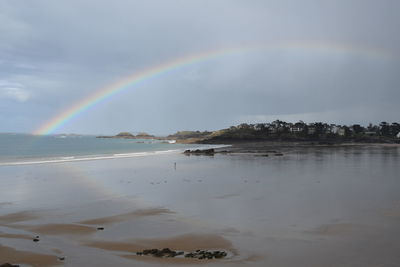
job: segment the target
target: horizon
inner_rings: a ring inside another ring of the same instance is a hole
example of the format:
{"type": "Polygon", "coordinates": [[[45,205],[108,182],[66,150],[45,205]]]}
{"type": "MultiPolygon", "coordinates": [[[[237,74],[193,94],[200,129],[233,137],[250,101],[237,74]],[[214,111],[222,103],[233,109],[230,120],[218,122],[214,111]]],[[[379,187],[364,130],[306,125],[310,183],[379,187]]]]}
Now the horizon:
{"type": "Polygon", "coordinates": [[[343,124],[333,123],[321,121],[316,121],[308,122],[303,120],[293,121],[285,121],[280,119],[276,119],[271,121],[265,122],[252,122],[254,123],[246,122],[242,122],[235,125],[231,125],[223,128],[213,129],[184,129],[176,130],[172,132],[168,133],[154,133],[146,131],[137,130],[133,131],[127,130],[120,130],[115,132],[109,133],[90,133],[68,132],[64,132],[45,134],[38,134],[26,132],[0,132],[0,134],[18,134],[22,135],[43,136],[73,135],[92,136],[111,136],[116,135],[119,133],[126,132],[135,135],[142,133],[153,135],[156,137],[167,137],[168,135],[172,135],[179,132],[193,132],[197,131],[202,132],[213,132],[221,130],[228,129],[231,127],[236,127],[242,124],[254,125],[259,124],[270,124],[276,121],[281,121],[285,123],[292,124],[292,125],[297,123],[302,122],[307,125],[311,125],[313,124],[320,123],[329,125],[333,125],[341,127],[350,127],[354,125],[359,125],[364,128],[367,128],[370,124],[373,126],[380,126],[380,124],[384,122],[390,124],[388,125],[395,124],[400,124],[400,122],[390,121],[383,121],[375,123],[371,122],[367,124],[355,123],[347,124],[343,124]]]}

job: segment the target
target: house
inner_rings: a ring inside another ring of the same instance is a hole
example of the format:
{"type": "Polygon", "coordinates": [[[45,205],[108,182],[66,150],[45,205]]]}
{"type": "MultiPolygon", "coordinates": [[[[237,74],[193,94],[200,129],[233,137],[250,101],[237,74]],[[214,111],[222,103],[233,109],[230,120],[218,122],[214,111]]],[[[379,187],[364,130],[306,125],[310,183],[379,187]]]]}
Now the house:
{"type": "Polygon", "coordinates": [[[346,134],[346,128],[345,127],[341,127],[337,130],[339,131],[337,132],[339,136],[345,136],[346,134]]]}
{"type": "Polygon", "coordinates": [[[330,133],[334,134],[338,134],[339,128],[337,125],[333,124],[331,124],[329,128],[330,128],[330,133]]]}
{"type": "Polygon", "coordinates": [[[295,133],[303,132],[304,128],[302,127],[294,126],[290,128],[290,132],[295,133]]]}
{"type": "Polygon", "coordinates": [[[310,125],[309,127],[308,125],[308,134],[310,135],[315,134],[316,130],[316,127],[314,125],[310,125]]]}
{"type": "Polygon", "coordinates": [[[299,133],[304,132],[306,128],[306,124],[302,121],[300,121],[294,124],[290,123],[289,126],[289,128],[290,132],[295,133],[299,133]]]}

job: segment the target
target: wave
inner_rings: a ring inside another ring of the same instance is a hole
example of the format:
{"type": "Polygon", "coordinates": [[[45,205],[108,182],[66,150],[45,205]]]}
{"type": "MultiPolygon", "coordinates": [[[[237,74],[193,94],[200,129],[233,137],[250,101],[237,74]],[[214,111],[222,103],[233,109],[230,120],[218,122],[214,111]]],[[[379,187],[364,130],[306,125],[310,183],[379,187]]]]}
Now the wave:
{"type": "Polygon", "coordinates": [[[164,154],[178,153],[183,151],[181,150],[165,150],[163,151],[140,152],[126,153],[115,154],[105,155],[96,155],[78,156],[80,157],[72,156],[65,157],[49,158],[43,158],[32,160],[24,161],[4,162],[0,162],[0,166],[7,166],[30,165],[40,164],[59,163],[71,162],[82,161],[87,161],[98,160],[113,159],[126,158],[139,157],[164,154]]]}

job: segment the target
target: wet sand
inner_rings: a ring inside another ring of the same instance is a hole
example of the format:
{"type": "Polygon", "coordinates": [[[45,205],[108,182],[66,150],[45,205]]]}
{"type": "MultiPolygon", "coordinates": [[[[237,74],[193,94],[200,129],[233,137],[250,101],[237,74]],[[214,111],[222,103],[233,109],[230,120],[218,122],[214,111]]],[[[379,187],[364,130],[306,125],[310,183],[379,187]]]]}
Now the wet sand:
{"type": "Polygon", "coordinates": [[[163,208],[150,208],[152,209],[147,209],[137,210],[130,213],[121,214],[117,215],[87,220],[79,222],[82,224],[97,225],[103,225],[124,221],[129,219],[141,217],[146,216],[152,216],[173,213],[173,212],[167,209],[163,208]]]}
{"type": "Polygon", "coordinates": [[[0,245],[0,258],[3,263],[12,262],[17,262],[21,264],[26,264],[34,266],[43,266],[41,267],[55,266],[60,264],[60,262],[56,256],[43,254],[32,253],[32,252],[16,250],[16,249],[0,245]]]}
{"type": "Polygon", "coordinates": [[[249,266],[298,267],[337,266],[342,267],[399,266],[400,234],[400,179],[400,152],[398,147],[373,147],[310,148],[299,151],[282,148],[283,156],[259,157],[254,151],[203,156],[165,155],[143,158],[27,166],[0,167],[0,188],[8,188],[0,198],[0,215],[0,264],[7,262],[35,266],[158,266],[164,264],[170,266],[206,265],[211,266],[249,266]],[[169,248],[187,253],[199,250],[219,250],[227,252],[227,257],[221,259],[203,260],[182,257],[170,258],[136,255],[140,250],[169,248]]]}
{"type": "Polygon", "coordinates": [[[0,216],[0,224],[7,224],[19,222],[27,221],[31,220],[36,219],[40,216],[39,215],[31,212],[29,211],[24,211],[20,212],[12,213],[0,216]]]}

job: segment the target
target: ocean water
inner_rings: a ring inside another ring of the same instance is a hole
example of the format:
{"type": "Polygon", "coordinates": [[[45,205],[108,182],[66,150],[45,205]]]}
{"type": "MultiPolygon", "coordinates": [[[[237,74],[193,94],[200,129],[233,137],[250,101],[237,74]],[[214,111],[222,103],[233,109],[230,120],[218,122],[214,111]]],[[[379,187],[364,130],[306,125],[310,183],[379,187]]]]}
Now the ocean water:
{"type": "Polygon", "coordinates": [[[41,163],[75,161],[116,158],[121,157],[131,157],[144,155],[161,153],[178,152],[188,148],[200,147],[195,145],[171,144],[160,141],[162,140],[124,139],[96,138],[95,136],[65,135],[37,136],[24,134],[0,134],[0,165],[15,165],[41,163]]]}

